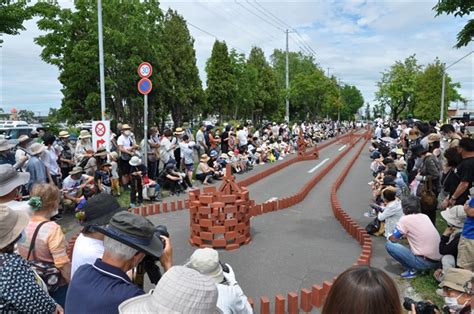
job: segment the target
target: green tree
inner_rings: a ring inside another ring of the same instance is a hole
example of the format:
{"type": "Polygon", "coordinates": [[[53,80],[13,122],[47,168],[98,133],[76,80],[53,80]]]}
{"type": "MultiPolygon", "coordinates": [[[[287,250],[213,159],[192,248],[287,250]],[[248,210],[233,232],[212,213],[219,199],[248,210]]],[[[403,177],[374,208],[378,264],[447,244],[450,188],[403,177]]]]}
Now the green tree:
{"type": "Polygon", "coordinates": [[[29,110],[19,110],[18,113],[18,119],[22,121],[27,121],[25,122],[31,123],[35,121],[34,116],[35,116],[33,111],[29,110]]]}
{"type": "Polygon", "coordinates": [[[360,91],[357,87],[350,85],[344,84],[341,89],[340,93],[341,93],[342,108],[341,109],[341,120],[353,120],[354,116],[364,104],[364,99],[360,91]]]}
{"type": "MultiPolygon", "coordinates": [[[[423,71],[418,74],[416,82],[416,87],[415,96],[416,104],[414,114],[417,118],[424,120],[438,120],[440,116],[440,108],[441,101],[440,99],[442,87],[442,80],[444,69],[444,65],[437,58],[433,63],[429,64],[423,71]]],[[[447,116],[448,105],[451,101],[464,100],[457,91],[456,88],[460,88],[460,83],[453,83],[451,78],[446,74],[445,101],[445,111],[444,116],[447,116]]]]}
{"type": "Polygon", "coordinates": [[[392,118],[396,120],[403,113],[412,113],[415,107],[415,101],[414,96],[416,85],[416,79],[422,67],[418,65],[415,55],[411,55],[402,62],[397,60],[387,71],[383,72],[381,80],[377,83],[378,89],[376,93],[376,98],[381,105],[390,108],[392,118]]]}
{"type": "MultiPolygon", "coordinates": [[[[21,30],[25,30],[23,25],[24,21],[30,19],[35,11],[28,5],[29,1],[24,0],[14,1],[6,0],[2,0],[0,3],[0,34],[17,35],[21,30]]],[[[2,43],[0,40],[0,44],[2,43]]]]}
{"type": "Polygon", "coordinates": [[[265,119],[278,119],[281,114],[278,111],[279,96],[278,84],[273,71],[266,59],[263,50],[257,47],[253,47],[247,61],[247,66],[249,73],[249,82],[251,86],[250,101],[250,105],[252,109],[252,119],[254,123],[261,122],[265,119]]]}
{"type": "Polygon", "coordinates": [[[255,70],[247,66],[245,55],[243,53],[239,53],[234,49],[232,49],[229,54],[230,61],[234,78],[235,88],[235,94],[233,107],[234,109],[233,118],[237,120],[244,119],[244,120],[252,118],[252,89],[251,82],[256,80],[257,74],[255,70]]]}
{"type": "Polygon", "coordinates": [[[365,118],[367,121],[371,120],[370,108],[370,104],[367,102],[366,104],[364,114],[365,112],[365,118]]]}
{"type": "MultiPolygon", "coordinates": [[[[470,0],[438,0],[437,5],[433,8],[436,12],[436,16],[446,13],[447,14],[453,14],[457,17],[469,16],[474,10],[474,1],[470,0]]],[[[458,33],[456,47],[459,48],[466,46],[471,42],[474,36],[474,19],[470,19],[460,32],[458,33]]]]}
{"type": "Polygon", "coordinates": [[[176,11],[170,10],[166,13],[163,22],[163,29],[161,38],[162,46],[158,53],[158,60],[160,60],[160,72],[158,76],[158,87],[159,91],[158,96],[163,107],[167,109],[171,114],[175,126],[179,126],[185,120],[190,120],[202,111],[205,99],[201,81],[196,63],[196,59],[194,47],[194,40],[190,34],[185,21],[176,11]]]}
{"type": "Polygon", "coordinates": [[[218,114],[221,120],[230,118],[235,112],[234,107],[236,104],[236,85],[233,66],[226,43],[216,40],[213,47],[211,56],[207,61],[205,70],[207,74],[207,87],[206,91],[207,101],[209,108],[213,108],[213,111],[218,114]]]}

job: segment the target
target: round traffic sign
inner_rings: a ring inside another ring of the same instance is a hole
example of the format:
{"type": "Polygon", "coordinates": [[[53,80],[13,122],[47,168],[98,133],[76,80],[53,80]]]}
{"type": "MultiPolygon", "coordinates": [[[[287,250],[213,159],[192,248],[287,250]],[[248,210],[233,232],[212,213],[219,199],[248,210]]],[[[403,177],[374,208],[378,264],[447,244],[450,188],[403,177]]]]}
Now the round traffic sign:
{"type": "Polygon", "coordinates": [[[152,88],[152,82],[147,78],[142,78],[138,83],[138,89],[141,94],[145,95],[151,92],[152,88]]]}
{"type": "Polygon", "coordinates": [[[106,128],[104,124],[102,123],[97,123],[97,125],[95,127],[95,132],[98,137],[102,137],[105,133],[106,132],[106,128]]]}
{"type": "Polygon", "coordinates": [[[139,66],[138,69],[138,73],[141,78],[147,78],[151,76],[152,72],[152,67],[150,63],[146,62],[142,62],[139,66]]]}

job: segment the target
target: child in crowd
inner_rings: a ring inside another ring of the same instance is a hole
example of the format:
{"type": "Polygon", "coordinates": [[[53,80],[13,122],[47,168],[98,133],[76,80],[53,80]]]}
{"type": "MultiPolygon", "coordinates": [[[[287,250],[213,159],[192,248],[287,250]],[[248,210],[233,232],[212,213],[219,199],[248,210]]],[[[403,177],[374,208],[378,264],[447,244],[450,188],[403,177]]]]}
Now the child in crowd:
{"type": "Polygon", "coordinates": [[[111,164],[109,163],[104,163],[100,165],[98,170],[96,170],[95,177],[95,178],[99,193],[102,193],[111,194],[111,164]]]}
{"type": "Polygon", "coordinates": [[[118,154],[116,151],[112,151],[109,156],[111,168],[111,179],[112,193],[115,195],[120,196],[120,184],[118,172],[118,164],[117,162],[118,158],[118,154]]]}
{"type": "Polygon", "coordinates": [[[133,156],[129,162],[130,166],[130,170],[129,174],[131,179],[130,184],[131,191],[130,194],[130,207],[133,208],[136,206],[138,199],[138,208],[143,204],[143,176],[146,175],[146,167],[142,163],[141,159],[137,156],[133,156]]]}

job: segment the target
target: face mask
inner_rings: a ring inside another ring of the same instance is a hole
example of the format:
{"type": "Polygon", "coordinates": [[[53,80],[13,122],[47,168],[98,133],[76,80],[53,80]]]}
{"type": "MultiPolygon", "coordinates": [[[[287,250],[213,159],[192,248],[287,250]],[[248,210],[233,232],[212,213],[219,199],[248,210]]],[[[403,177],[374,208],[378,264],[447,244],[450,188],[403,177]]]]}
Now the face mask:
{"type": "Polygon", "coordinates": [[[445,304],[450,310],[459,311],[459,310],[463,309],[466,303],[462,305],[459,304],[457,300],[464,294],[461,294],[457,297],[445,297],[444,300],[445,304]]]}
{"type": "Polygon", "coordinates": [[[131,131],[130,130],[126,130],[125,132],[124,130],[124,135],[129,136],[131,135],[131,131]]]}

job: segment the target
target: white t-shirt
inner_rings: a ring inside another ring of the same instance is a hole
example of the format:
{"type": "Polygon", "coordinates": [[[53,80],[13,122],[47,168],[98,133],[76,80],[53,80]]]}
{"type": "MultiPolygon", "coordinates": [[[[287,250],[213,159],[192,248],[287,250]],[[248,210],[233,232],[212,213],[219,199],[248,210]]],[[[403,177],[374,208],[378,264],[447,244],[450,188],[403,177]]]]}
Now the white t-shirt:
{"type": "Polygon", "coordinates": [[[46,149],[44,154],[41,157],[41,159],[44,163],[50,172],[51,175],[58,175],[60,174],[60,170],[57,162],[58,158],[58,156],[56,153],[55,149],[53,147],[49,147],[51,148],[46,149]]]}
{"type": "Polygon", "coordinates": [[[248,141],[247,140],[247,134],[244,129],[237,131],[238,142],[239,140],[239,146],[247,145],[248,141]]]}
{"type": "Polygon", "coordinates": [[[71,274],[71,278],[79,267],[85,264],[94,264],[97,258],[101,258],[104,252],[104,248],[103,241],[85,236],[81,233],[77,239],[74,246],[72,259],[71,274]]]}
{"type": "Polygon", "coordinates": [[[131,148],[133,144],[133,139],[132,141],[131,137],[126,136],[123,134],[119,136],[117,140],[117,145],[122,146],[127,149],[131,148]]]}

